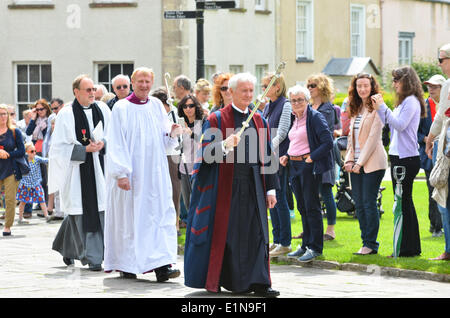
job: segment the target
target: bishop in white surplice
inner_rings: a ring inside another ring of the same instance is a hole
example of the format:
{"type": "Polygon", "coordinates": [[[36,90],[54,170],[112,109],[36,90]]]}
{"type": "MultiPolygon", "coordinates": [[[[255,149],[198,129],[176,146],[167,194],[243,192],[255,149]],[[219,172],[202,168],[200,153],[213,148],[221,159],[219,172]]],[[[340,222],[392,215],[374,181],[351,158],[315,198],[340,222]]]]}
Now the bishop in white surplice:
{"type": "Polygon", "coordinates": [[[107,205],[105,216],[105,256],[104,265],[105,271],[118,271],[135,274],[145,273],[166,265],[175,263],[177,254],[177,233],[175,224],[176,214],[172,198],[172,188],[166,153],[166,149],[178,146],[177,139],[170,136],[172,125],[162,104],[157,98],[150,97],[141,102],[134,93],[127,98],[118,101],[113,108],[110,125],[107,132],[108,148],[106,163],[107,205]],[[125,191],[118,186],[118,180],[128,177],[130,189],[125,191]]]}

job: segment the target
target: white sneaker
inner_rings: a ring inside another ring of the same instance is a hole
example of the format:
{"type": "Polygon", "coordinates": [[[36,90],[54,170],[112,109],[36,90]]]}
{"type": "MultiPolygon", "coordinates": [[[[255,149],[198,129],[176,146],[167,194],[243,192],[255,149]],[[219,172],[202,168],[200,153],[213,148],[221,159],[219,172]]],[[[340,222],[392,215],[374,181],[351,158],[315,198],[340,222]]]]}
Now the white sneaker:
{"type": "Polygon", "coordinates": [[[269,246],[269,252],[270,252],[275,249],[278,245],[279,244],[273,243],[269,246]]]}
{"type": "Polygon", "coordinates": [[[20,225],[29,224],[29,222],[22,219],[19,219],[17,223],[20,225]]]}
{"type": "Polygon", "coordinates": [[[269,256],[272,257],[280,256],[281,255],[286,254],[292,251],[292,250],[291,246],[283,246],[280,244],[273,250],[269,253],[269,256]]]}

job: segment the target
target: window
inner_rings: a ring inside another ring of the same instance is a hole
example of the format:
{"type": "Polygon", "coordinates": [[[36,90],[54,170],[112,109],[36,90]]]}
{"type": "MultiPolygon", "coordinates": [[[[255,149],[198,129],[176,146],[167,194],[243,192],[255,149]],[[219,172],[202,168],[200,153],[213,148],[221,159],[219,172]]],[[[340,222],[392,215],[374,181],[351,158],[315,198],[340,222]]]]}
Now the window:
{"type": "Polygon", "coordinates": [[[350,21],[351,39],[351,57],[365,57],[365,7],[361,5],[351,5],[350,21]]]}
{"type": "Polygon", "coordinates": [[[90,8],[104,8],[123,7],[137,7],[137,3],[136,0],[92,0],[92,1],[89,5],[90,8]]]}
{"type": "Polygon", "coordinates": [[[266,74],[268,71],[268,65],[266,64],[262,64],[264,65],[256,65],[255,68],[255,73],[257,80],[256,86],[255,89],[255,96],[259,96],[258,95],[263,93],[263,91],[261,87],[261,83],[262,79],[266,74]]]}
{"type": "Polygon", "coordinates": [[[111,81],[116,75],[121,74],[127,75],[131,78],[132,73],[134,68],[134,63],[97,63],[97,80],[98,84],[103,84],[107,88],[109,92],[112,92],[112,88],[111,81]]]}
{"type": "Polygon", "coordinates": [[[230,65],[230,73],[236,74],[244,72],[243,71],[243,65],[230,65]]]}
{"type": "Polygon", "coordinates": [[[204,75],[206,80],[207,80],[212,84],[213,84],[212,77],[216,72],[216,66],[214,65],[205,65],[205,70],[204,75]]]}
{"type": "Polygon", "coordinates": [[[312,0],[304,1],[297,0],[296,23],[296,57],[297,61],[313,60],[313,5],[312,0]]]}
{"type": "Polygon", "coordinates": [[[413,32],[400,32],[399,35],[399,65],[408,65],[412,63],[413,45],[413,38],[415,37],[415,33],[413,32]]]}
{"type": "Polygon", "coordinates": [[[50,8],[50,9],[54,8],[54,5],[53,0],[12,0],[12,3],[8,5],[8,8],[11,9],[34,8],[33,9],[37,8],[38,9],[46,9],[50,8]]]}
{"type": "Polygon", "coordinates": [[[265,11],[267,9],[266,6],[266,0],[255,0],[255,10],[265,11]]]}
{"type": "Polygon", "coordinates": [[[19,117],[21,118],[23,111],[28,108],[28,105],[33,103],[39,99],[44,98],[48,101],[50,101],[52,97],[52,83],[51,64],[46,63],[26,64],[19,63],[21,64],[16,64],[16,103],[19,108],[19,117]]]}

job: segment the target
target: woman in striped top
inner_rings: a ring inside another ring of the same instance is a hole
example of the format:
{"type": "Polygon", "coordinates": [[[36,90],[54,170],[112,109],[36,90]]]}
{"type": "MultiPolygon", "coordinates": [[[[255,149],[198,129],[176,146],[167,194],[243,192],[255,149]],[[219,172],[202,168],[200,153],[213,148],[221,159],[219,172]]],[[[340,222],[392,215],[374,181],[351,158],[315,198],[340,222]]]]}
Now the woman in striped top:
{"type": "Polygon", "coordinates": [[[362,246],[359,251],[353,254],[360,255],[377,254],[379,246],[377,239],[379,227],[379,218],[377,206],[377,198],[379,188],[387,167],[387,156],[383,146],[381,137],[382,133],[383,124],[377,112],[372,105],[371,96],[380,92],[380,88],[375,78],[369,74],[363,73],[355,76],[352,80],[349,89],[349,102],[351,121],[346,155],[344,169],[351,174],[352,196],[355,202],[356,213],[360,226],[362,242],[362,246]]]}

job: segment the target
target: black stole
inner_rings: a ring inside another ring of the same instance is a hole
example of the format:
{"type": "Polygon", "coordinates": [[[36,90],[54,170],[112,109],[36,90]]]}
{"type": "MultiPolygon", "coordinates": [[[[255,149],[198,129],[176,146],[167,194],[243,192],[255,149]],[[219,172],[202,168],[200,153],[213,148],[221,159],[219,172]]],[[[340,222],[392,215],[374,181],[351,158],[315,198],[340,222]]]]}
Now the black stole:
{"type": "MultiPolygon", "coordinates": [[[[83,231],[88,232],[96,232],[101,229],[101,225],[99,216],[97,194],[94,165],[93,154],[87,151],[85,163],[80,164],[80,175],[83,213],[82,217],[83,231]]],[[[72,106],[75,123],[75,131],[77,140],[84,146],[89,145],[89,139],[91,138],[88,120],[83,108],[75,98],[72,106]]],[[[95,102],[89,106],[92,110],[94,129],[101,120],[104,128],[104,120],[102,112],[97,104],[95,102]]],[[[99,153],[100,162],[103,170],[103,154],[99,153]]]]}

